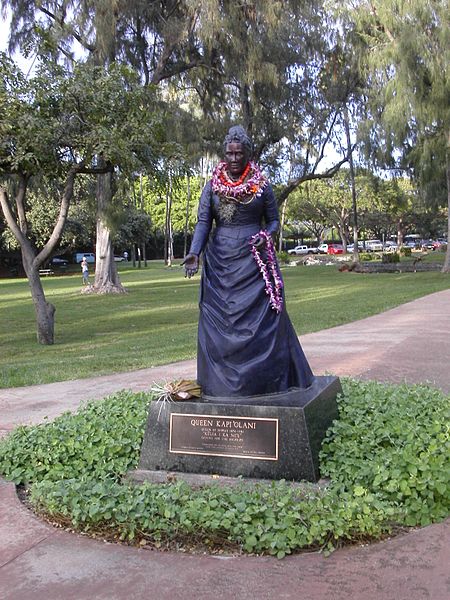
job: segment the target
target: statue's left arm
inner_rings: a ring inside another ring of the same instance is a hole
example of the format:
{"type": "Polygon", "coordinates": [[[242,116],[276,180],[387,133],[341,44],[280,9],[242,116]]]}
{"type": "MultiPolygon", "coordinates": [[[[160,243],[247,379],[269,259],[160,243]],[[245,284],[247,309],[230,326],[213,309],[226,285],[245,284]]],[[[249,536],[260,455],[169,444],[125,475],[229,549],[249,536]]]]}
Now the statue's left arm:
{"type": "Polygon", "coordinates": [[[277,203],[275,197],[272,186],[268,183],[264,191],[264,212],[265,228],[268,233],[273,236],[278,230],[280,225],[279,214],[277,203]]]}

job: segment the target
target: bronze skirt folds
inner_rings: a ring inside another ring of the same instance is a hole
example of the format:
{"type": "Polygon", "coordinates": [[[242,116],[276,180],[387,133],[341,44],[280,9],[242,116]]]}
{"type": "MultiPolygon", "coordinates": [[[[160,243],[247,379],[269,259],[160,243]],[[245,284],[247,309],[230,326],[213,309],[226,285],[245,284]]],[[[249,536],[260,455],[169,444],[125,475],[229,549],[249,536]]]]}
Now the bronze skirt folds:
{"type": "Polygon", "coordinates": [[[204,253],[202,277],[200,292],[200,311],[198,337],[197,379],[205,396],[238,397],[283,392],[291,388],[307,388],[312,384],[313,376],[283,303],[283,309],[279,314],[271,308],[264,281],[251,251],[249,240],[260,228],[260,223],[242,226],[218,226],[211,235],[204,253]]]}

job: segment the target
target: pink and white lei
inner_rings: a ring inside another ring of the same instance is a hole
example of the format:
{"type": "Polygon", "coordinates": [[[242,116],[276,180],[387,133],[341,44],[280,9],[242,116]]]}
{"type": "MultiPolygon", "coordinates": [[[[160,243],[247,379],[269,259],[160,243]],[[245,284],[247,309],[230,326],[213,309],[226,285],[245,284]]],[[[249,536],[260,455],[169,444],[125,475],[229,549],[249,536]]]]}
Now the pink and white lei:
{"type": "Polygon", "coordinates": [[[256,163],[252,161],[249,162],[249,172],[242,183],[236,184],[229,176],[227,170],[227,162],[221,161],[214,169],[211,180],[213,192],[219,196],[239,201],[247,198],[251,196],[257,196],[261,194],[268,181],[256,163]]]}
{"type": "Polygon", "coordinates": [[[278,271],[278,269],[273,241],[269,233],[264,230],[262,230],[253,236],[250,241],[251,249],[252,254],[258,266],[264,280],[266,293],[269,297],[269,302],[272,309],[279,313],[283,310],[283,297],[282,295],[283,283],[278,271]],[[265,241],[265,245],[267,257],[266,263],[264,262],[258,249],[256,248],[255,243],[259,237],[263,237],[265,241]]]}

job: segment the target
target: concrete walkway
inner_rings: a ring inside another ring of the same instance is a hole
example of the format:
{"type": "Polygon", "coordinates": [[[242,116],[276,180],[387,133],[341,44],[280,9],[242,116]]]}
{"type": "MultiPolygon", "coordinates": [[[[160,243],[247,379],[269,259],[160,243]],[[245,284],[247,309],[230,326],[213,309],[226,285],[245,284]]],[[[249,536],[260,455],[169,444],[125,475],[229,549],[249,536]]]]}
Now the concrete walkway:
{"type": "MultiPolygon", "coordinates": [[[[280,561],[270,558],[193,556],[182,554],[157,552],[106,543],[56,529],[40,521],[25,509],[17,499],[13,485],[0,480],[0,596],[1,600],[106,599],[204,600],[219,596],[223,600],[234,598],[261,600],[268,598],[322,600],[448,600],[450,596],[450,520],[375,544],[342,549],[325,558],[316,553],[296,555],[280,561]]],[[[381,381],[417,383],[428,382],[450,394],[450,289],[420,299],[373,317],[335,328],[301,337],[302,346],[316,374],[331,373],[381,381]]],[[[195,361],[189,361],[134,372],[52,384],[0,390],[0,433],[5,433],[21,423],[40,423],[46,416],[53,418],[65,410],[74,410],[83,400],[102,397],[120,389],[145,390],[155,381],[195,376],[195,361]]]]}

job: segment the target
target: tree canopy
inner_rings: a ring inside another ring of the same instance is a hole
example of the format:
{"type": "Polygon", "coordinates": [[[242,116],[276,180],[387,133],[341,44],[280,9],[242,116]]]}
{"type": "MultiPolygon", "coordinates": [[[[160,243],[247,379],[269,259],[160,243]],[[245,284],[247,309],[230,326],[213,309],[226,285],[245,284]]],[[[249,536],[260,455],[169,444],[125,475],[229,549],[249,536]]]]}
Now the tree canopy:
{"type": "MultiPolygon", "coordinates": [[[[434,205],[445,203],[450,207],[450,25],[447,0],[407,0],[403,2],[392,0],[364,0],[355,4],[349,2],[343,5],[348,17],[353,21],[357,37],[365,52],[365,64],[369,77],[369,90],[370,114],[365,126],[364,137],[367,155],[371,157],[375,164],[406,169],[414,176],[422,192],[434,205]]],[[[444,267],[444,271],[450,271],[450,250],[449,246],[444,267]]],[[[450,220],[447,230],[450,238],[450,220]]]]}

